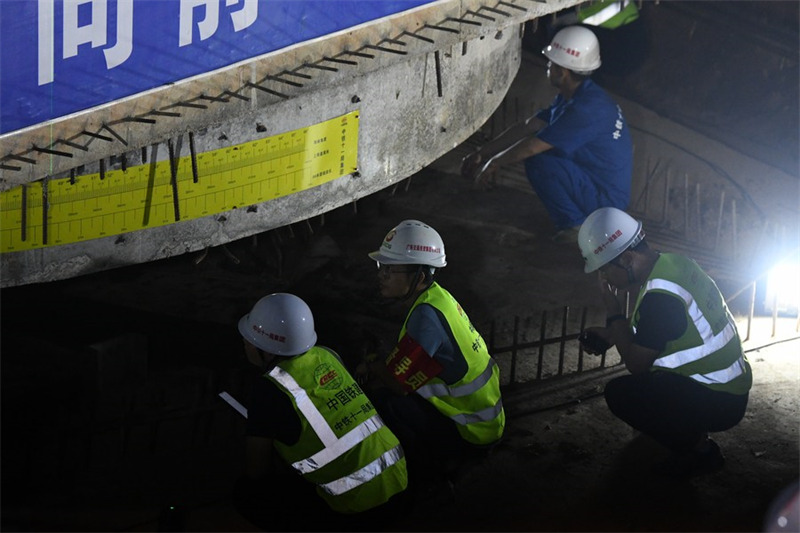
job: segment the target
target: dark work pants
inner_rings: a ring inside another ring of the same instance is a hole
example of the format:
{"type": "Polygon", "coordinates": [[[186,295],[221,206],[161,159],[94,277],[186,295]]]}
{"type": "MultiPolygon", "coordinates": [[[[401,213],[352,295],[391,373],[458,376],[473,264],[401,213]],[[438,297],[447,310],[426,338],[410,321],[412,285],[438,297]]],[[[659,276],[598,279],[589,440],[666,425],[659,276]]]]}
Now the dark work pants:
{"type": "Polygon", "coordinates": [[[627,375],[611,380],[605,387],[605,398],[611,412],[634,428],[651,437],[674,452],[681,454],[690,452],[703,436],[710,432],[720,432],[731,428],[740,422],[744,415],[748,400],[748,394],[736,395],[712,390],[687,377],[668,372],[657,371],[634,375],[627,375]]]}
{"type": "Polygon", "coordinates": [[[333,511],[316,491],[316,487],[296,473],[290,466],[276,460],[276,468],[265,479],[253,480],[243,477],[238,480],[233,492],[233,506],[242,516],[261,529],[267,531],[376,531],[394,517],[405,512],[409,505],[409,496],[406,491],[396,494],[387,502],[377,507],[360,513],[342,514],[333,511]]]}
{"type": "Polygon", "coordinates": [[[469,443],[462,438],[454,422],[440,413],[431,403],[416,394],[401,396],[394,394],[385,388],[371,392],[369,396],[386,425],[393,431],[402,444],[406,456],[409,474],[409,486],[429,483],[437,476],[446,475],[448,468],[461,462],[471,451],[469,443]]]}
{"type": "Polygon", "coordinates": [[[547,152],[529,158],[524,161],[526,175],[532,187],[548,212],[550,218],[557,229],[571,228],[581,225],[589,214],[598,208],[611,206],[623,209],[627,208],[628,198],[609,199],[597,186],[590,175],[571,159],[547,152]]]}

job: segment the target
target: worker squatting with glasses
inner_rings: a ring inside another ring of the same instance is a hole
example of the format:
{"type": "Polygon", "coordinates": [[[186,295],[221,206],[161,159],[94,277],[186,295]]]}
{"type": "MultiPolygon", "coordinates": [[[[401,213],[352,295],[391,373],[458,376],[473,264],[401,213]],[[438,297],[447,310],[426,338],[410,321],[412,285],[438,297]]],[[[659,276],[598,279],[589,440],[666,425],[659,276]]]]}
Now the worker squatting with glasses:
{"type": "Polygon", "coordinates": [[[464,461],[483,455],[501,440],[506,425],[500,389],[499,367],[488,351],[487,345],[455,298],[435,280],[436,271],[447,265],[444,242],[436,230],[423,222],[409,219],[401,222],[388,232],[377,250],[367,255],[377,264],[379,289],[382,297],[401,304],[408,311],[393,349],[385,358],[368,358],[357,367],[356,375],[366,379],[368,391],[382,417],[400,439],[408,458],[410,484],[434,486],[438,480],[452,481],[464,461]]]}
{"type": "Polygon", "coordinates": [[[678,477],[690,477],[715,472],[725,465],[724,455],[709,433],[725,431],[737,425],[744,416],[753,379],[751,367],[745,355],[735,322],[717,285],[693,260],[674,253],[661,253],[649,247],[641,222],[617,208],[600,208],[588,216],[579,231],[578,244],[585,262],[585,273],[597,272],[599,286],[607,315],[605,327],[588,327],[580,340],[588,351],[594,354],[614,345],[630,374],[612,379],[605,386],[604,397],[612,413],[635,429],[651,437],[672,452],[672,457],[654,466],[654,473],[678,477]],[[619,298],[626,291],[636,298],[630,318],[626,316],[619,298]]]}

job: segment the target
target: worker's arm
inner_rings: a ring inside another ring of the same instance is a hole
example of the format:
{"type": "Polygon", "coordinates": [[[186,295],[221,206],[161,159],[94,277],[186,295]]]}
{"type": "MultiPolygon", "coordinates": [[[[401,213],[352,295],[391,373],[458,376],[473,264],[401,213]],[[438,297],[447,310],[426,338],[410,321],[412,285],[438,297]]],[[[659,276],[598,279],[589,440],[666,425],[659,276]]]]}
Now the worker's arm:
{"type": "MultiPolygon", "coordinates": [[[[587,337],[594,335],[604,341],[608,347],[615,346],[626,368],[633,374],[645,372],[650,368],[660,352],[636,343],[627,319],[621,318],[608,323],[607,327],[592,327],[586,328],[585,333],[587,337]]],[[[589,353],[597,355],[606,351],[595,346],[597,341],[589,343],[590,339],[582,340],[583,348],[589,353]]]]}
{"type": "Polygon", "coordinates": [[[605,328],[596,328],[602,331],[597,331],[609,344],[615,345],[627,369],[634,374],[648,371],[661,354],[669,341],[679,338],[687,328],[687,321],[682,301],[673,295],[656,292],[649,292],[644,295],[638,308],[639,317],[636,336],[622,312],[622,307],[613,289],[600,275],[599,278],[600,287],[609,320],[605,328]]]}
{"type": "Polygon", "coordinates": [[[525,120],[514,124],[492,140],[482,146],[472,154],[479,156],[482,160],[487,160],[499,153],[518,143],[522,139],[533,136],[546,125],[546,122],[533,115],[525,120]]]}
{"type": "Polygon", "coordinates": [[[523,160],[551,149],[553,146],[535,136],[522,139],[516,144],[510,147],[506,150],[495,155],[482,166],[476,174],[473,181],[477,185],[483,185],[492,181],[501,167],[519,162],[523,160]]]}
{"type": "Polygon", "coordinates": [[[370,386],[373,388],[383,387],[389,389],[393,394],[403,396],[409,392],[395,379],[390,370],[382,360],[378,360],[368,363],[363,363],[365,366],[363,370],[370,378],[371,381],[370,386]]]}
{"type": "MultiPolygon", "coordinates": [[[[534,115],[526,120],[516,124],[506,130],[494,139],[463,159],[461,170],[463,176],[479,182],[480,175],[487,175],[487,167],[499,157],[518,147],[522,141],[535,139],[535,134],[547,124],[534,115]]],[[[492,165],[492,169],[496,169],[501,164],[506,164],[518,161],[530,156],[526,154],[515,161],[510,161],[505,157],[496,165],[492,165]]],[[[547,147],[536,146],[541,151],[551,148],[548,144],[547,147]]],[[[534,155],[539,152],[529,154],[534,155]]]]}
{"type": "Polygon", "coordinates": [[[552,145],[535,136],[522,139],[517,143],[506,150],[499,153],[492,157],[491,162],[498,167],[519,162],[530,157],[537,155],[548,150],[552,149],[552,145]]]}
{"type": "Polygon", "coordinates": [[[659,351],[639,345],[634,340],[633,334],[627,320],[620,319],[612,322],[605,328],[608,332],[608,339],[611,344],[616,346],[618,352],[627,369],[633,374],[638,374],[648,371],[659,355],[659,351]]]}
{"type": "Polygon", "coordinates": [[[435,359],[415,340],[407,334],[398,342],[394,349],[384,361],[376,361],[368,364],[369,374],[382,385],[397,395],[406,395],[414,391],[441,373],[443,366],[435,359]]]}

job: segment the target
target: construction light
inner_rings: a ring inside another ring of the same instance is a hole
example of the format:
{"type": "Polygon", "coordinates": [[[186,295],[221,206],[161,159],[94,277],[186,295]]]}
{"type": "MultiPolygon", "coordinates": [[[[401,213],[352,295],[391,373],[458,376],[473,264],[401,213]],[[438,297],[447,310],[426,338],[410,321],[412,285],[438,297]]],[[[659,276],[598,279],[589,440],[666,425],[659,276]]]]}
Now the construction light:
{"type": "Polygon", "coordinates": [[[800,254],[795,252],[792,256],[785,258],[771,268],[767,276],[766,293],[764,303],[765,309],[770,312],[797,315],[800,304],[800,254]]]}

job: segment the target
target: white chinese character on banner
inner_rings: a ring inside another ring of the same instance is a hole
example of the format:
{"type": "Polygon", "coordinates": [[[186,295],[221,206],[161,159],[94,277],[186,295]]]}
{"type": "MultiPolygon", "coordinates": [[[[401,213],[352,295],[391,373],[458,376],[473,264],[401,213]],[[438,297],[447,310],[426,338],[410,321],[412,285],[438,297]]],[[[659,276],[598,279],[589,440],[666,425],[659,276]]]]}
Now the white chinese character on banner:
{"type": "MultiPolygon", "coordinates": [[[[219,0],[181,0],[179,28],[179,46],[185,46],[192,43],[192,31],[194,24],[194,15],[197,8],[204,6],[205,17],[197,23],[200,34],[200,40],[206,40],[217,31],[219,19],[219,0]]],[[[243,8],[230,14],[235,31],[241,31],[254,23],[258,13],[258,0],[225,0],[225,6],[229,7],[243,2],[243,8]]]]}
{"type": "MultiPolygon", "coordinates": [[[[106,46],[108,38],[108,0],[64,0],[62,17],[63,55],[62,60],[77,56],[80,44],[90,44],[94,48],[106,46]],[[91,16],[91,23],[79,25],[79,11],[83,5],[88,5],[91,16]]],[[[54,81],[55,29],[56,20],[54,10],[55,2],[51,0],[39,0],[38,5],[38,84],[43,85],[54,81]]],[[[132,49],[133,0],[117,0],[116,35],[115,45],[103,50],[108,70],[118,66],[130,57],[132,49]]]]}

